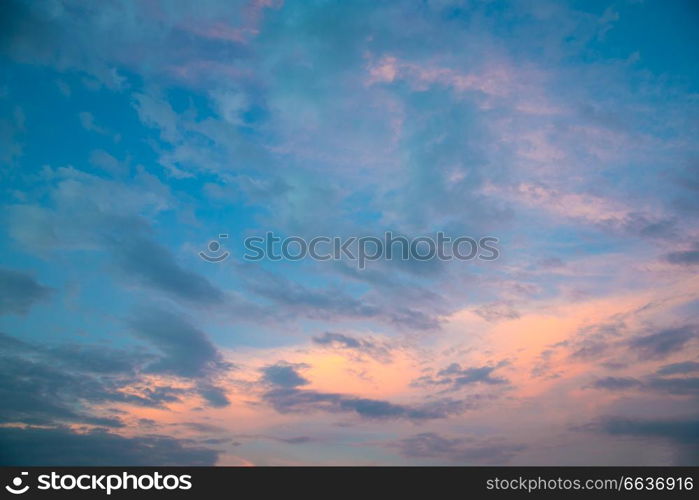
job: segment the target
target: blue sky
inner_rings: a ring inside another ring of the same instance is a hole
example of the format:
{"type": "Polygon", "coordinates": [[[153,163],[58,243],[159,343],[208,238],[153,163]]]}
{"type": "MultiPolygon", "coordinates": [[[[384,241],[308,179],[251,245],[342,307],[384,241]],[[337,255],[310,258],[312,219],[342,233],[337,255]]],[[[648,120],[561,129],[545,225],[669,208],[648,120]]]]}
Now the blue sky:
{"type": "Polygon", "coordinates": [[[550,2],[546,1],[287,2],[258,0],[229,2],[9,2],[0,29],[0,173],[2,180],[0,327],[4,363],[0,439],[4,464],[69,464],[78,446],[86,464],[113,456],[112,464],[675,464],[696,464],[699,260],[697,6],[691,1],[550,2]],[[497,261],[377,260],[361,271],[350,261],[244,261],[243,239],[270,231],[283,236],[380,236],[388,230],[412,238],[436,234],[498,237],[500,257],[497,261]],[[205,262],[197,254],[221,233],[231,257],[218,265],[205,262]]]}

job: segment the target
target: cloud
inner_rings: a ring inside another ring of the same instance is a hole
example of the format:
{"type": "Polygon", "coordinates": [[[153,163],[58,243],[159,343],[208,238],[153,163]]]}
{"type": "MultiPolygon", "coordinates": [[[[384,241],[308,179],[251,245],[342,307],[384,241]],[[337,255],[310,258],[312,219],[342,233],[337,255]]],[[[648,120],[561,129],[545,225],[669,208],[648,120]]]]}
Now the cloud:
{"type": "Polygon", "coordinates": [[[699,465],[699,420],[695,418],[683,419],[654,419],[611,417],[606,417],[588,426],[589,429],[615,436],[628,436],[641,439],[654,438],[666,440],[675,445],[676,453],[675,465],[699,465]]]}
{"type": "Polygon", "coordinates": [[[695,372],[699,372],[699,362],[687,361],[684,362],[674,363],[662,366],[655,372],[659,375],[671,375],[688,373],[695,372]]]}
{"type": "Polygon", "coordinates": [[[626,331],[627,327],[622,317],[615,317],[610,320],[597,324],[584,327],[580,329],[572,340],[572,350],[571,357],[583,359],[598,359],[607,352],[615,340],[622,336],[626,331]]]}
{"type": "Polygon", "coordinates": [[[21,245],[44,256],[59,250],[84,250],[104,252],[111,256],[119,272],[117,278],[123,278],[188,303],[203,306],[219,306],[225,303],[225,293],[204,277],[183,267],[177,260],[171,250],[155,241],[149,219],[172,204],[170,191],[158,179],[141,169],[129,182],[105,179],[68,167],[54,169],[46,168],[44,175],[57,183],[50,191],[55,207],[49,208],[34,204],[10,205],[10,233],[21,245]]]}
{"type": "Polygon", "coordinates": [[[215,465],[219,454],[216,450],[201,447],[190,441],[164,436],[147,436],[125,437],[102,430],[95,430],[79,433],[67,428],[19,428],[5,427],[0,429],[0,464],[4,466],[195,466],[215,465]]]}
{"type": "Polygon", "coordinates": [[[208,384],[201,384],[198,388],[198,394],[207,401],[209,406],[216,408],[220,408],[228,406],[231,403],[226,394],[226,392],[223,388],[208,384]]]}
{"type": "Polygon", "coordinates": [[[517,319],[521,316],[513,307],[510,303],[504,302],[500,302],[498,303],[486,304],[474,310],[475,313],[487,321],[492,322],[517,319]]]}
{"type": "Polygon", "coordinates": [[[338,333],[330,332],[325,332],[321,335],[312,337],[313,343],[323,346],[354,351],[358,353],[366,354],[375,358],[385,360],[390,358],[390,350],[387,346],[379,344],[373,340],[362,338],[357,338],[338,333]]]}
{"type": "Polygon", "coordinates": [[[105,172],[113,176],[123,176],[128,174],[129,168],[127,164],[123,164],[113,156],[105,151],[100,149],[92,151],[89,156],[89,162],[93,165],[105,172]]]}
{"type": "Polygon", "coordinates": [[[690,395],[695,397],[699,397],[699,377],[677,378],[668,378],[654,377],[648,380],[647,385],[649,388],[665,394],[684,395],[690,395]]]}
{"type": "Polygon", "coordinates": [[[672,264],[684,266],[691,266],[699,264],[699,244],[695,244],[693,249],[689,250],[671,252],[664,255],[666,261],[672,264]]]}
{"type": "Polygon", "coordinates": [[[148,371],[155,373],[171,374],[183,377],[204,377],[231,367],[223,359],[216,347],[210,342],[205,333],[199,330],[188,322],[186,318],[171,312],[151,308],[149,309],[140,309],[129,321],[134,334],[138,337],[146,341],[158,350],[163,356],[147,367],[148,371]]]}
{"type": "Polygon", "coordinates": [[[315,437],[302,435],[297,436],[283,437],[265,434],[240,434],[235,436],[237,438],[254,440],[261,439],[292,445],[301,445],[323,441],[323,439],[315,437]]]}
{"type": "Polygon", "coordinates": [[[89,112],[80,112],[78,116],[81,124],[85,130],[105,135],[110,133],[105,129],[96,124],[95,119],[93,114],[89,112]]]}
{"type": "Polygon", "coordinates": [[[308,365],[296,364],[291,364],[284,362],[279,362],[277,363],[266,367],[261,370],[263,374],[263,381],[275,386],[286,388],[294,388],[300,386],[309,384],[308,380],[299,374],[297,370],[300,368],[306,367],[308,365]]]}
{"type": "Polygon", "coordinates": [[[688,343],[697,336],[697,325],[686,325],[681,327],[664,329],[656,333],[644,336],[633,338],[629,343],[631,350],[635,351],[641,359],[661,359],[681,350],[688,343]]]}
{"type": "Polygon", "coordinates": [[[120,419],[113,416],[92,415],[86,405],[111,401],[129,401],[128,397],[113,391],[110,382],[104,383],[96,378],[54,369],[26,359],[2,356],[2,368],[3,384],[0,388],[0,393],[3,403],[0,413],[0,419],[4,422],[24,423],[38,425],[50,425],[59,422],[89,424],[93,425],[117,427],[122,425],[120,419]]]}
{"type": "Polygon", "coordinates": [[[357,298],[335,287],[328,287],[324,289],[309,288],[280,275],[248,267],[243,277],[249,291],[274,302],[278,306],[291,313],[315,319],[347,318],[352,319],[374,319],[397,326],[420,330],[438,329],[440,325],[439,319],[429,311],[423,311],[416,308],[382,303],[362,297],[357,298]]]}
{"type": "Polygon", "coordinates": [[[43,300],[50,296],[53,290],[38,283],[32,276],[15,270],[0,268],[0,314],[19,314],[24,316],[34,304],[43,300]]]}
{"type": "Polygon", "coordinates": [[[526,448],[522,445],[505,444],[472,438],[448,438],[435,433],[421,433],[411,437],[405,438],[395,442],[389,443],[389,447],[396,448],[401,455],[408,458],[426,459],[435,460],[440,463],[467,465],[501,465],[507,463],[519,452],[526,448]]]}
{"type": "MultiPolygon", "coordinates": [[[[325,332],[322,336],[312,338],[313,342],[320,345],[336,345],[350,349],[361,349],[365,344],[361,341],[351,337],[341,334],[329,332],[325,332]]],[[[371,344],[369,344],[370,348],[371,344]]]]}
{"type": "Polygon", "coordinates": [[[84,357],[91,348],[82,346],[53,348],[30,344],[4,334],[0,334],[0,371],[4,382],[0,388],[0,397],[3,402],[0,412],[0,421],[41,425],[49,425],[57,423],[78,423],[116,427],[123,425],[117,416],[109,414],[93,414],[90,406],[111,402],[125,403],[146,406],[161,406],[164,400],[155,387],[148,393],[137,395],[121,391],[123,387],[136,383],[137,379],[133,374],[147,358],[102,346],[93,350],[102,352],[95,361],[107,359],[107,367],[96,366],[92,361],[86,363],[84,357]],[[110,354],[114,361],[108,361],[110,354]]]}
{"type": "Polygon", "coordinates": [[[98,374],[116,374],[129,375],[135,373],[142,366],[153,360],[153,356],[134,350],[124,350],[98,345],[72,343],[53,346],[35,347],[52,359],[53,363],[75,370],[98,374]]]}
{"type": "Polygon", "coordinates": [[[143,238],[131,238],[113,245],[112,250],[121,269],[144,284],[163,291],[175,297],[201,304],[214,304],[223,302],[224,296],[223,292],[214,286],[205,278],[195,273],[182,268],[176,261],[168,249],[150,240],[143,238]]]}
{"type": "Polygon", "coordinates": [[[177,424],[200,433],[211,433],[216,434],[225,433],[226,429],[222,427],[210,424],[198,422],[184,422],[180,424],[177,424]]]}
{"type": "Polygon", "coordinates": [[[663,437],[686,443],[699,441],[699,420],[659,420],[624,418],[609,418],[601,421],[601,429],[610,434],[641,436],[645,435],[663,437]]]}
{"type": "Polygon", "coordinates": [[[699,396],[699,378],[695,377],[669,377],[649,376],[641,379],[630,377],[607,377],[597,380],[587,387],[612,391],[621,391],[634,390],[653,391],[663,394],[699,396]]]}
{"type": "Polygon", "coordinates": [[[617,390],[622,390],[641,387],[643,385],[641,381],[637,379],[628,377],[607,377],[600,379],[591,384],[591,387],[600,389],[617,390]]]}
{"type": "MultiPolygon", "coordinates": [[[[1,173],[9,234],[18,243],[6,249],[12,266],[37,268],[36,286],[65,282],[64,312],[47,322],[35,297],[7,324],[37,341],[14,348],[5,365],[4,416],[13,421],[89,425],[130,425],[139,412],[157,420],[188,421],[193,413],[227,427],[252,426],[261,434],[276,421],[305,426],[288,435],[331,435],[323,445],[294,450],[298,460],[358,460],[358,455],[333,444],[357,439],[355,432],[323,428],[330,418],[372,419],[371,428],[400,440],[415,421],[443,418],[438,431],[407,444],[426,460],[490,462],[501,443],[463,437],[463,430],[522,425],[536,437],[582,407],[599,412],[599,392],[567,390],[582,380],[596,388],[633,395],[638,415],[689,407],[697,386],[692,366],[660,368],[656,374],[638,374],[628,359],[667,364],[694,350],[696,341],[673,333],[660,340],[649,335],[680,325],[695,312],[696,288],[686,270],[693,266],[697,225],[696,96],[691,93],[695,40],[674,17],[689,12],[624,1],[608,11],[537,2],[513,3],[505,12],[488,2],[421,2],[405,7],[386,2],[274,2],[280,10],[263,8],[267,1],[176,3],[163,10],[148,3],[17,2],[9,0],[0,19],[0,51],[9,73],[0,90],[0,160],[12,165],[1,173]],[[223,231],[242,236],[267,230],[287,235],[434,234],[499,236],[503,252],[498,262],[377,261],[363,271],[344,265],[311,261],[190,266],[202,241],[223,231]],[[302,364],[277,363],[231,382],[222,349],[205,325],[250,321],[224,344],[245,344],[244,352],[230,354],[258,367],[289,354],[331,375],[319,385],[302,364]],[[580,329],[627,306],[620,303],[664,294],[663,313],[580,329]],[[113,318],[150,299],[165,310],[137,311],[126,330],[112,328],[113,318]],[[607,377],[594,367],[609,368],[625,354],[629,376],[607,377]],[[251,403],[245,413],[203,409],[226,406],[233,395],[251,403]],[[490,393],[505,394],[496,411],[473,412],[490,393]],[[485,392],[484,398],[440,399],[444,391],[485,392]],[[107,407],[153,406],[125,416],[107,407]],[[537,424],[536,408],[560,408],[537,424]],[[496,420],[515,407],[518,419],[505,423],[496,420]],[[70,97],[59,95],[57,80],[70,86],[70,97]],[[102,134],[117,130],[125,135],[119,143],[102,134]],[[633,55],[647,41],[657,50],[633,55]],[[261,403],[287,414],[280,419],[261,403]],[[533,380],[529,373],[560,378],[533,380]],[[229,276],[230,290],[218,285],[229,276]],[[86,344],[108,335],[104,344],[86,344]],[[351,332],[382,332],[375,337],[351,332]]],[[[583,460],[584,451],[551,441],[533,456],[583,460]]],[[[607,453],[603,443],[595,452],[620,462],[642,445],[607,453]]],[[[264,461],[284,459],[268,444],[251,452],[264,461]]],[[[373,449],[359,460],[381,461],[387,452],[373,449]]],[[[603,401],[632,399],[606,393],[603,401]]]]}
{"type": "Polygon", "coordinates": [[[423,420],[438,419],[461,413],[476,406],[480,398],[476,397],[461,401],[446,399],[415,405],[394,404],[388,401],[358,397],[335,393],[328,393],[299,389],[299,387],[311,383],[295,371],[301,366],[281,362],[263,369],[262,383],[273,386],[262,393],[262,399],[280,413],[308,413],[320,411],[330,413],[350,413],[366,419],[396,419],[423,420]]]}
{"type": "Polygon", "coordinates": [[[22,108],[16,106],[12,114],[6,113],[7,118],[0,118],[0,166],[6,167],[10,167],[14,166],[23,153],[24,147],[20,139],[20,135],[25,131],[25,116],[22,108]]]}
{"type": "Polygon", "coordinates": [[[508,380],[502,377],[492,376],[495,370],[508,364],[505,360],[495,365],[489,365],[478,367],[473,367],[463,368],[457,363],[453,363],[446,368],[439,371],[435,377],[429,376],[423,376],[414,381],[412,385],[419,386],[439,386],[443,385],[448,386],[452,390],[475,384],[498,385],[509,384],[508,380]]]}
{"type": "Polygon", "coordinates": [[[315,441],[315,439],[311,437],[307,436],[294,436],[296,437],[284,438],[275,438],[275,440],[288,444],[296,445],[299,444],[305,444],[310,443],[315,441]]]}
{"type": "Polygon", "coordinates": [[[263,400],[270,404],[278,413],[309,413],[318,412],[354,414],[362,418],[379,420],[390,419],[424,420],[441,419],[462,413],[466,410],[476,407],[478,402],[476,398],[461,401],[447,399],[415,405],[394,404],[388,401],[357,397],[334,393],[326,393],[310,390],[302,390],[295,388],[277,388],[266,391],[263,395],[263,400]]]}
{"type": "Polygon", "coordinates": [[[38,425],[46,425],[75,423],[114,427],[123,426],[119,412],[95,409],[107,403],[118,403],[129,405],[163,408],[169,403],[179,402],[186,395],[199,392],[210,406],[219,407],[228,404],[225,394],[204,378],[193,387],[172,387],[161,381],[155,382],[145,378],[152,371],[148,368],[161,362],[157,356],[138,350],[124,350],[102,345],[74,344],[44,345],[29,343],[0,333],[0,374],[5,382],[0,388],[0,397],[4,402],[0,411],[0,421],[38,425]]]}

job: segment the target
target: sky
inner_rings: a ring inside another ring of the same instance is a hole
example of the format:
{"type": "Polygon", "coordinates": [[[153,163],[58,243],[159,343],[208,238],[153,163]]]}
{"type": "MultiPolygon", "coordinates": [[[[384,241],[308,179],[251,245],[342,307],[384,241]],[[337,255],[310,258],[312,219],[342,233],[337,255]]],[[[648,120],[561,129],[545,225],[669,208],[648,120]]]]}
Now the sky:
{"type": "Polygon", "coordinates": [[[8,1],[0,18],[0,464],[18,465],[699,465],[699,7],[693,1],[284,1],[8,1]],[[388,231],[411,238],[445,235],[498,238],[498,260],[377,259],[360,269],[351,260],[245,260],[244,238],[268,233],[301,238],[379,236],[388,231]],[[215,239],[229,258],[213,264],[198,255],[215,239]]]}

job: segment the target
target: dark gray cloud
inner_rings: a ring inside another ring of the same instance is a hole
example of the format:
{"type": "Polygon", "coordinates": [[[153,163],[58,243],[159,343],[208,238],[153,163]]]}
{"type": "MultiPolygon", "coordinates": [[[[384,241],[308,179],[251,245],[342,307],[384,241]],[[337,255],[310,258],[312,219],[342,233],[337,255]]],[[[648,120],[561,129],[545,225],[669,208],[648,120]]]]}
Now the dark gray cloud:
{"type": "Polygon", "coordinates": [[[506,360],[495,365],[463,368],[457,363],[453,363],[446,368],[439,371],[436,376],[423,376],[414,381],[412,385],[419,386],[426,386],[431,385],[442,386],[446,386],[451,390],[455,390],[465,386],[481,383],[489,385],[502,385],[510,383],[506,378],[493,376],[493,372],[497,369],[507,364],[506,360]]]}
{"type": "Polygon", "coordinates": [[[362,342],[352,337],[337,333],[326,332],[321,336],[312,338],[313,342],[320,345],[338,345],[350,349],[362,349],[362,342]]]}
{"type": "Polygon", "coordinates": [[[173,315],[155,311],[139,316],[140,335],[160,352],[155,354],[133,349],[119,349],[102,345],[74,344],[46,345],[29,343],[0,333],[0,371],[3,381],[0,391],[0,398],[3,402],[0,412],[0,421],[40,425],[79,423],[113,427],[122,425],[118,413],[109,411],[94,414],[93,406],[108,403],[122,403],[154,407],[161,407],[178,401],[187,394],[198,393],[208,406],[221,407],[229,404],[225,392],[211,381],[214,377],[231,366],[224,362],[204,334],[173,315]],[[190,389],[143,383],[143,376],[148,373],[172,374],[196,379],[196,385],[190,389]],[[125,387],[138,388],[139,392],[123,391],[125,387]]]}
{"type": "Polygon", "coordinates": [[[644,383],[637,379],[628,377],[606,377],[593,382],[590,386],[597,389],[618,390],[623,390],[640,387],[644,383]]]}
{"type": "Polygon", "coordinates": [[[308,413],[312,412],[345,413],[353,414],[366,419],[397,419],[420,420],[440,419],[459,414],[468,409],[475,408],[478,402],[476,398],[464,401],[447,399],[439,400],[417,405],[407,405],[395,404],[387,401],[356,397],[334,393],[326,393],[310,390],[303,390],[296,388],[277,388],[266,391],[263,395],[263,399],[280,413],[308,413]]]}
{"type": "Polygon", "coordinates": [[[502,384],[508,381],[501,377],[493,377],[492,374],[494,370],[506,364],[502,362],[497,365],[493,366],[471,367],[462,369],[458,363],[454,363],[445,369],[438,372],[438,376],[447,378],[452,377],[455,385],[465,385],[479,382],[489,384],[502,384]]]}
{"type": "Polygon", "coordinates": [[[362,297],[356,298],[337,287],[327,287],[323,289],[310,288],[289,280],[282,276],[246,266],[244,275],[241,271],[241,277],[245,280],[248,291],[273,302],[288,314],[318,319],[352,318],[373,319],[406,328],[419,330],[439,329],[440,323],[434,312],[423,310],[417,307],[386,303],[380,300],[370,300],[362,297]]]}
{"type": "Polygon", "coordinates": [[[679,378],[674,377],[670,378],[652,377],[647,382],[646,386],[651,389],[667,394],[696,396],[699,397],[699,377],[679,378]]]}
{"type": "Polygon", "coordinates": [[[138,280],[145,285],[155,288],[175,297],[189,301],[203,304],[222,303],[224,299],[224,295],[222,291],[214,286],[204,277],[181,267],[167,248],[145,238],[131,238],[112,246],[118,264],[122,270],[138,280]]]}
{"type": "Polygon", "coordinates": [[[552,358],[560,349],[568,347],[570,342],[566,340],[548,345],[547,348],[540,352],[538,356],[535,364],[531,371],[532,376],[537,377],[542,377],[551,379],[560,377],[560,372],[553,369],[552,358]]]}
{"type": "Polygon", "coordinates": [[[370,290],[361,298],[371,304],[378,306],[381,312],[379,320],[396,325],[402,329],[409,328],[419,330],[439,329],[440,325],[440,316],[445,316],[460,306],[451,302],[453,297],[448,294],[444,295],[409,275],[423,275],[412,262],[395,259],[372,262],[373,265],[363,270],[357,269],[352,263],[334,262],[330,269],[333,274],[337,274],[346,287],[347,279],[366,285],[370,290]],[[398,271],[407,271],[408,275],[398,271]]]}
{"type": "MultiPolygon", "coordinates": [[[[126,282],[132,291],[134,283],[146,293],[175,299],[188,307],[195,306],[216,309],[242,318],[259,320],[260,317],[274,316],[274,311],[262,310],[239,294],[228,294],[194,269],[187,269],[171,249],[154,240],[151,222],[146,214],[150,214],[153,204],[159,208],[170,206],[172,202],[169,188],[147,174],[139,175],[144,181],[128,183],[101,179],[82,174],[78,179],[79,187],[67,194],[57,191],[56,197],[62,200],[53,211],[41,209],[46,225],[75,228],[78,238],[60,235],[58,242],[50,241],[47,245],[42,238],[35,235],[18,237],[26,246],[45,251],[66,248],[70,249],[86,247],[108,253],[112,260],[113,271],[118,283],[126,282]],[[121,203],[104,203],[105,199],[125,200],[121,203]]],[[[32,207],[23,207],[16,210],[15,219],[21,221],[29,217],[27,224],[32,223],[32,207]]],[[[16,230],[16,234],[23,235],[22,231],[16,230]]],[[[197,259],[200,265],[207,265],[197,259]]]]}
{"type": "Polygon", "coordinates": [[[617,436],[630,436],[644,439],[649,438],[655,438],[667,440],[676,446],[676,465],[699,465],[699,419],[694,417],[686,419],[647,419],[612,417],[606,417],[585,427],[587,429],[617,436]]]}
{"type": "Polygon", "coordinates": [[[380,344],[375,341],[363,338],[357,338],[338,333],[330,332],[326,332],[319,336],[315,336],[311,339],[315,344],[335,348],[345,349],[368,355],[380,359],[385,359],[390,358],[390,349],[385,345],[380,344]]]}
{"type": "Polygon", "coordinates": [[[211,343],[206,334],[189,323],[187,319],[171,312],[155,309],[141,309],[130,319],[130,324],[136,336],[148,342],[163,355],[158,360],[147,367],[149,371],[157,373],[165,373],[185,377],[202,377],[230,367],[222,358],[215,346],[211,343]]]}
{"type": "Polygon", "coordinates": [[[39,284],[32,276],[15,270],[0,268],[0,314],[26,314],[34,304],[48,297],[51,293],[52,289],[39,284]]]}
{"type": "Polygon", "coordinates": [[[310,382],[295,371],[301,366],[281,362],[262,369],[263,375],[261,381],[269,388],[262,394],[262,399],[280,413],[305,413],[321,411],[331,413],[345,413],[354,414],[367,419],[398,419],[423,420],[444,418],[475,407],[480,401],[479,397],[460,401],[448,399],[437,400],[417,405],[407,405],[395,404],[387,401],[356,397],[337,393],[326,393],[298,388],[310,382]]]}
{"type": "Polygon", "coordinates": [[[302,435],[298,436],[283,437],[265,434],[239,434],[234,437],[244,440],[257,440],[261,439],[266,440],[293,445],[301,445],[316,442],[324,440],[320,438],[302,435]]]}
{"type": "Polygon", "coordinates": [[[672,375],[688,373],[699,372],[699,362],[687,361],[684,362],[674,363],[662,366],[655,372],[659,375],[672,375]]]}
{"type": "Polygon", "coordinates": [[[313,438],[308,436],[294,436],[296,437],[284,438],[275,438],[275,440],[281,442],[294,445],[301,444],[305,444],[317,441],[313,438]]]}
{"type": "Polygon", "coordinates": [[[377,315],[379,311],[376,306],[366,304],[343,293],[338,290],[314,290],[288,280],[281,276],[265,273],[265,280],[257,280],[248,284],[251,291],[284,306],[294,310],[303,311],[310,316],[321,317],[329,317],[333,315],[338,315],[352,317],[372,317],[377,315]]]}
{"type": "MultiPolygon", "coordinates": [[[[695,155],[691,155],[678,170],[675,174],[673,181],[681,190],[675,199],[673,204],[679,213],[691,220],[691,218],[696,216],[699,212],[699,198],[696,193],[699,192],[699,161],[695,155]]],[[[699,250],[699,243],[694,243],[694,250],[699,250]]]]}
{"type": "Polygon", "coordinates": [[[97,416],[90,413],[84,402],[88,403],[99,403],[118,400],[123,401],[127,397],[111,391],[111,381],[104,382],[89,376],[61,371],[27,359],[15,358],[3,355],[0,359],[0,374],[4,382],[0,387],[0,398],[2,402],[0,409],[0,422],[17,422],[38,425],[49,425],[59,422],[81,423],[104,426],[118,427],[122,424],[117,416],[97,416]]]}
{"type": "Polygon", "coordinates": [[[439,463],[469,465],[501,465],[507,463],[520,451],[525,449],[524,445],[506,444],[495,442],[482,441],[472,438],[447,438],[435,433],[421,433],[416,435],[393,443],[389,443],[389,447],[397,449],[400,454],[407,458],[428,459],[439,463]]]}
{"type": "Polygon", "coordinates": [[[66,369],[77,372],[109,375],[114,374],[132,374],[148,363],[156,359],[155,356],[133,349],[120,349],[104,345],[67,343],[56,345],[50,345],[30,343],[8,335],[0,333],[0,342],[6,355],[27,355],[29,359],[50,361],[50,366],[66,369]]]}
{"type": "MultiPolygon", "coordinates": [[[[117,414],[95,415],[90,412],[90,405],[112,402],[120,402],[148,406],[161,406],[168,395],[162,393],[162,388],[152,387],[143,395],[131,394],[118,390],[137,381],[134,375],[143,359],[135,356],[131,366],[126,366],[123,372],[105,372],[101,370],[93,370],[92,366],[80,363],[80,356],[75,363],[62,349],[58,357],[54,356],[55,349],[30,344],[0,333],[0,375],[4,381],[0,388],[0,400],[4,401],[0,409],[0,421],[44,425],[48,425],[58,422],[84,423],[96,425],[116,427],[122,425],[117,414]]],[[[103,354],[113,353],[116,359],[126,359],[129,355],[124,351],[102,347],[103,354]]]]}
{"type": "Polygon", "coordinates": [[[580,329],[572,340],[571,345],[572,352],[570,357],[585,359],[597,359],[606,354],[609,349],[614,342],[623,335],[626,330],[626,325],[622,317],[613,317],[608,321],[603,323],[587,326],[580,329]]]}
{"type": "Polygon", "coordinates": [[[664,377],[652,375],[641,379],[629,377],[607,377],[597,380],[589,385],[588,387],[613,391],[641,390],[648,391],[653,391],[665,394],[699,396],[699,378],[695,377],[664,377]]]}
{"type": "Polygon", "coordinates": [[[211,433],[218,434],[225,433],[225,429],[221,427],[215,425],[199,422],[184,422],[182,423],[176,424],[196,431],[202,433],[211,433]]]}
{"type": "Polygon", "coordinates": [[[692,249],[687,250],[677,251],[671,252],[664,255],[664,259],[669,263],[683,266],[691,266],[699,264],[699,244],[695,244],[692,249]]]}
{"type": "MultiPolygon", "coordinates": [[[[164,385],[143,384],[142,373],[157,358],[151,355],[104,346],[76,345],[43,346],[26,342],[0,333],[0,375],[4,381],[0,388],[0,400],[4,401],[0,409],[0,421],[40,425],[79,423],[111,427],[122,426],[119,411],[103,411],[95,414],[91,407],[108,403],[122,403],[153,407],[162,407],[166,404],[176,402],[193,391],[164,385]],[[140,387],[140,392],[123,391],[127,387],[140,387]]],[[[195,389],[212,406],[223,406],[227,401],[224,395],[212,385],[204,381],[195,389]]]]}
{"type": "Polygon", "coordinates": [[[196,446],[193,442],[164,436],[123,437],[103,430],[94,430],[83,433],[77,433],[67,428],[48,428],[0,428],[0,465],[7,466],[169,466],[184,465],[197,466],[214,465],[218,457],[216,450],[196,446]]]}
{"type": "MultiPolygon", "coordinates": [[[[653,304],[647,304],[642,307],[629,313],[612,317],[609,321],[580,329],[570,341],[570,357],[588,360],[603,360],[612,353],[618,355],[622,353],[628,356],[629,351],[641,360],[660,360],[684,349],[686,345],[698,336],[699,326],[692,324],[687,324],[675,327],[667,328],[651,333],[645,332],[639,335],[633,336],[626,324],[626,317],[634,315],[645,309],[653,306],[653,304]]],[[[606,366],[613,366],[609,363],[619,364],[611,360],[607,360],[606,366]]]]}
{"type": "Polygon", "coordinates": [[[164,403],[172,403],[180,401],[182,396],[186,395],[189,391],[179,388],[168,386],[160,386],[156,387],[147,387],[143,389],[143,395],[142,397],[149,401],[153,401],[158,403],[157,406],[160,406],[164,403]]]}
{"type": "Polygon", "coordinates": [[[629,214],[622,220],[622,228],[632,234],[647,238],[658,239],[674,238],[677,234],[677,221],[672,218],[656,218],[640,213],[635,212],[629,214]]]}
{"type": "Polygon", "coordinates": [[[203,306],[223,305],[226,301],[225,293],[202,275],[184,268],[177,260],[172,251],[154,240],[150,220],[143,215],[152,209],[151,205],[166,207],[170,201],[169,190],[153,177],[141,173],[129,186],[124,182],[108,180],[66,167],[51,171],[60,180],[52,192],[57,204],[51,208],[25,204],[8,206],[10,233],[25,249],[44,255],[57,250],[73,251],[77,249],[105,251],[111,256],[118,279],[129,281],[187,303],[203,306]],[[63,231],[43,231],[43,227],[70,228],[63,231]]]}
{"type": "Polygon", "coordinates": [[[208,402],[209,406],[217,408],[225,407],[229,405],[230,401],[227,396],[225,390],[214,385],[204,383],[198,386],[198,394],[208,402]]]}
{"type": "Polygon", "coordinates": [[[55,362],[72,369],[99,374],[133,374],[142,366],[155,359],[155,356],[133,350],[123,350],[88,344],[64,344],[62,345],[44,347],[45,351],[55,362]]]}
{"type": "Polygon", "coordinates": [[[637,353],[641,359],[661,359],[671,354],[679,351],[691,340],[697,336],[697,325],[686,325],[675,328],[669,328],[652,334],[634,338],[629,343],[630,348],[637,353]]]}
{"type": "Polygon", "coordinates": [[[298,373],[298,369],[306,367],[306,365],[300,364],[294,364],[283,362],[279,362],[275,364],[268,366],[262,369],[263,377],[263,381],[272,385],[285,388],[293,388],[304,385],[308,385],[309,381],[298,373]]]}

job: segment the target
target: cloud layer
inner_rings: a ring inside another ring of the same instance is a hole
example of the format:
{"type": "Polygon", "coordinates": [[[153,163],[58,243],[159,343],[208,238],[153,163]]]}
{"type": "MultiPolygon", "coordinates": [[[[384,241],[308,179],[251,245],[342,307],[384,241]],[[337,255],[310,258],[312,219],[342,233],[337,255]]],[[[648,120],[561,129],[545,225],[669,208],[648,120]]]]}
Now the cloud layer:
{"type": "Polygon", "coordinates": [[[464,2],[460,1],[356,2],[208,1],[195,3],[57,0],[50,2],[6,1],[0,23],[0,252],[0,372],[0,462],[12,465],[287,464],[698,464],[693,448],[698,410],[699,286],[696,277],[699,235],[697,9],[685,2],[464,2]],[[377,258],[360,270],[347,261],[243,261],[243,238],[270,232],[283,237],[436,236],[497,237],[500,257],[492,262],[377,258]],[[198,257],[215,239],[229,258],[215,265],[198,257]]]}

